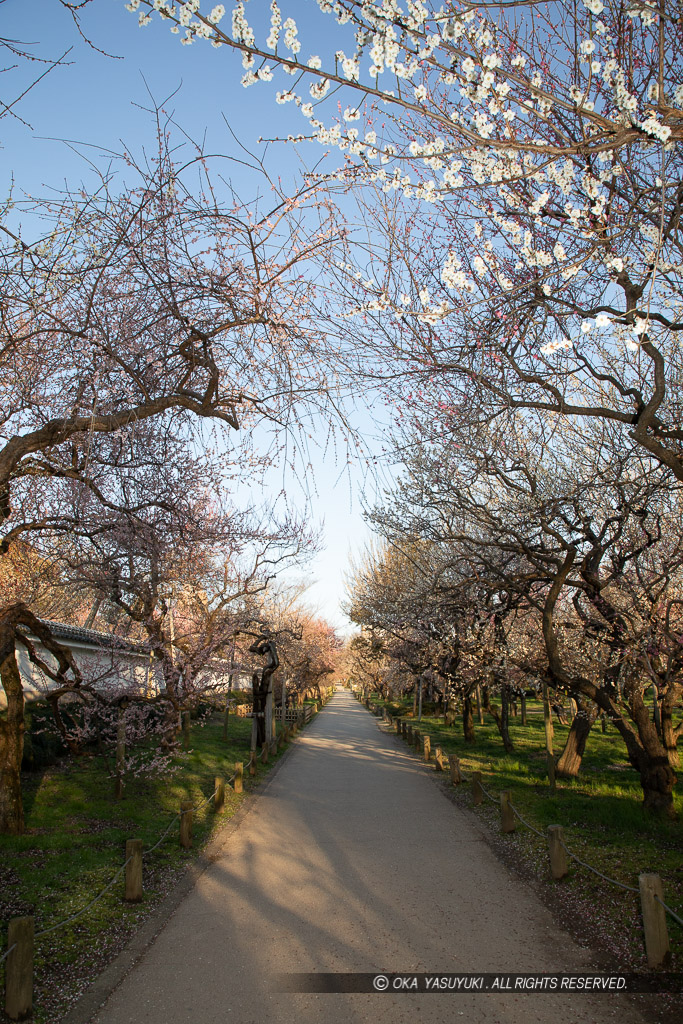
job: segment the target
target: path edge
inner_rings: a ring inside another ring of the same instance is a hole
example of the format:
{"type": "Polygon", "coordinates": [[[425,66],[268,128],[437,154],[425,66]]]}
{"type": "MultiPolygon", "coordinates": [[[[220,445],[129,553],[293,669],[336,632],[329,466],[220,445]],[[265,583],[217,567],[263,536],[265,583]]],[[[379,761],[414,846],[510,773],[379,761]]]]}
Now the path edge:
{"type": "Polygon", "coordinates": [[[104,970],[99,973],[78,999],[77,1003],[60,1019],[59,1024],[88,1024],[139,961],[158,936],[205,871],[223,855],[225,847],[261,798],[265,795],[282,767],[299,745],[295,742],[284,752],[263,781],[253,793],[249,793],[235,814],[221,826],[218,832],[193,862],[187,866],[185,872],[173,889],[104,970]]]}

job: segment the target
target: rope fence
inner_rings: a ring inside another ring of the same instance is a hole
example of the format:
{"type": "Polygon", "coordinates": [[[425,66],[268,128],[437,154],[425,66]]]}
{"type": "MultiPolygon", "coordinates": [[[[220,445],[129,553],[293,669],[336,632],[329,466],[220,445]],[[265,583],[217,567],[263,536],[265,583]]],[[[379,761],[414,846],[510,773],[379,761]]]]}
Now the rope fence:
{"type": "MultiPolygon", "coordinates": [[[[657,873],[640,873],[638,887],[628,885],[608,876],[573,853],[565,844],[562,826],[550,825],[545,834],[525,819],[513,805],[509,791],[504,791],[497,797],[488,791],[483,784],[481,772],[475,770],[470,777],[463,773],[456,755],[448,755],[452,783],[456,785],[470,781],[474,806],[480,805],[485,798],[500,806],[502,831],[506,833],[515,831],[515,818],[547,843],[552,877],[558,881],[569,873],[568,858],[610,884],[640,896],[646,954],[649,967],[659,967],[669,959],[670,947],[666,919],[667,913],[683,928],[683,919],[664,902],[662,880],[657,873]]],[[[383,720],[422,755],[426,763],[432,760],[431,739],[405,718],[392,718],[385,709],[373,704],[367,696],[356,692],[355,696],[368,710],[377,715],[382,714],[383,720]]],[[[434,763],[437,771],[445,771],[445,758],[442,749],[437,747],[434,754],[434,763]]]]}
{"type": "MultiPolygon", "coordinates": [[[[7,961],[5,972],[5,1012],[11,1020],[20,1020],[30,1015],[33,1008],[33,965],[35,940],[54,932],[79,919],[105,895],[125,872],[125,886],[124,901],[137,903],[143,900],[142,862],[162,844],[176,824],[180,822],[179,839],[181,847],[188,850],[192,845],[192,831],[194,814],[202,810],[213,800],[215,812],[221,812],[225,803],[225,787],[231,785],[236,794],[243,793],[244,762],[236,762],[233,774],[227,779],[216,777],[213,792],[196,806],[190,801],[181,801],[180,808],[155,844],[146,850],[142,849],[142,840],[136,839],[126,841],[125,860],[107,884],[88,904],[72,915],[54,925],[36,932],[33,916],[11,919],[8,926],[8,948],[0,957],[0,964],[7,961]]],[[[275,735],[270,743],[264,743],[261,757],[262,763],[267,763],[268,750],[272,746],[274,754],[281,740],[287,741],[296,734],[298,727],[308,723],[316,712],[327,703],[331,695],[330,689],[323,699],[314,705],[307,705],[297,716],[292,729],[286,727],[278,736],[275,723],[275,735]]],[[[252,750],[249,764],[255,768],[255,750],[252,750]]]]}

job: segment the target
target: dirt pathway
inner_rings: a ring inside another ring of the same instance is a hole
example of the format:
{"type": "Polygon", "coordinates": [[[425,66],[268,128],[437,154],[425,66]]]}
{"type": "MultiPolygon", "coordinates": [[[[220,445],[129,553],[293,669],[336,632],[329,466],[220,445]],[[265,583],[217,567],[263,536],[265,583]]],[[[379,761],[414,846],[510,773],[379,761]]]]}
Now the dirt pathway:
{"type": "Polygon", "coordinates": [[[292,753],[226,845],[223,856],[205,872],[158,937],[93,1020],[100,1024],[239,1024],[412,1022],[421,1015],[432,1024],[462,1020],[479,1024],[567,1024],[642,1021],[625,996],[581,993],[293,994],[278,988],[273,979],[280,972],[427,971],[464,972],[580,971],[590,967],[590,956],[561,931],[528,885],[512,877],[491,852],[468,817],[454,807],[394,739],[377,730],[377,722],[346,692],[338,692],[298,741],[292,753]]]}

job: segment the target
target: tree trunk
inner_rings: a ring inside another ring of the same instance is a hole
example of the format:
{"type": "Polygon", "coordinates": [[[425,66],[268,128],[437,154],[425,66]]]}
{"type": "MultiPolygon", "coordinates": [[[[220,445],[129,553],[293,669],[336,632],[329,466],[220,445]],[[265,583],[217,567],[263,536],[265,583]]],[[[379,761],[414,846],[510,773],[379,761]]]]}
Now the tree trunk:
{"type": "Polygon", "coordinates": [[[649,757],[644,759],[640,771],[641,784],[644,796],[643,807],[648,811],[671,818],[676,817],[673,801],[673,791],[676,781],[676,777],[665,755],[658,757],[649,757]]]}
{"type": "Polygon", "coordinates": [[[509,733],[509,688],[507,683],[501,684],[501,697],[500,732],[503,739],[505,750],[511,752],[515,749],[509,733]]]}
{"type": "Polygon", "coordinates": [[[645,809],[671,818],[675,817],[673,802],[673,790],[677,780],[676,775],[669,761],[668,752],[660,739],[641,690],[635,685],[629,694],[633,720],[637,729],[637,738],[630,729],[627,737],[622,728],[627,724],[618,720],[614,723],[624,738],[632,765],[639,770],[643,795],[643,805],[645,809]]]}
{"type": "Polygon", "coordinates": [[[481,695],[481,687],[477,684],[476,691],[476,696],[478,717],[480,725],[484,725],[484,714],[482,706],[481,695]]]}
{"type": "Polygon", "coordinates": [[[498,709],[491,704],[487,685],[481,687],[483,709],[493,718],[495,722],[503,743],[506,753],[514,753],[514,746],[510,738],[508,729],[504,725],[498,709]]]}
{"type": "Polygon", "coordinates": [[[586,710],[581,701],[577,701],[578,710],[571,724],[565,745],[559,757],[556,767],[557,774],[566,778],[578,776],[585,750],[587,740],[597,713],[590,713],[586,710]]]}
{"type": "Polygon", "coordinates": [[[255,724],[255,738],[257,747],[262,747],[266,740],[266,725],[265,720],[267,689],[262,686],[261,672],[254,672],[252,678],[253,710],[253,720],[255,724]]]}
{"type": "Polygon", "coordinates": [[[472,702],[471,698],[468,694],[463,701],[463,706],[462,715],[464,740],[469,743],[474,743],[476,738],[475,735],[472,702]]]}
{"type": "Polygon", "coordinates": [[[24,743],[24,703],[23,688],[16,658],[13,629],[1,626],[0,643],[1,647],[0,676],[7,701],[6,718],[0,718],[0,832],[7,834],[22,834],[25,828],[20,774],[24,743]]]}
{"type": "Polygon", "coordinates": [[[0,719],[0,833],[21,834],[24,830],[24,821],[20,773],[23,754],[25,725],[23,687],[16,657],[16,642],[23,639],[31,662],[41,664],[32,643],[18,631],[19,625],[32,634],[54,658],[57,664],[56,670],[47,668],[43,662],[43,671],[48,672],[57,686],[70,686],[76,689],[82,679],[69,651],[54,640],[47,626],[38,619],[24,603],[17,602],[4,608],[0,614],[0,677],[7,701],[6,717],[0,719]]]}
{"type": "MultiPolygon", "coordinates": [[[[551,683],[588,697],[597,704],[604,717],[607,713],[625,743],[630,762],[640,775],[644,808],[669,817],[675,817],[672,792],[677,779],[675,773],[669,762],[666,750],[651,719],[650,708],[645,704],[641,684],[632,679],[624,691],[634,729],[614,702],[606,685],[600,688],[587,678],[579,676],[572,678],[563,666],[553,620],[555,605],[576,557],[576,547],[567,548],[566,557],[547,596],[543,611],[543,634],[548,658],[551,683]]],[[[611,622],[609,607],[603,610],[605,603],[601,597],[602,605],[598,610],[611,622]]],[[[603,677],[605,683],[609,682],[606,672],[603,677]]]]}

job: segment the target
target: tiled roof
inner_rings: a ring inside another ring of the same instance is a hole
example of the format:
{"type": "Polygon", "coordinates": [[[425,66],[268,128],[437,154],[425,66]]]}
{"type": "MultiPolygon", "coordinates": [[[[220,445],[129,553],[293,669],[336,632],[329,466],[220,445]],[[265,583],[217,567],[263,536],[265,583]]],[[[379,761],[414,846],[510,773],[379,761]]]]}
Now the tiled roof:
{"type": "Polygon", "coordinates": [[[137,653],[142,655],[147,654],[148,650],[144,644],[119,637],[114,634],[50,620],[43,619],[42,621],[58,640],[73,641],[90,644],[96,647],[108,649],[119,649],[137,653]]]}

